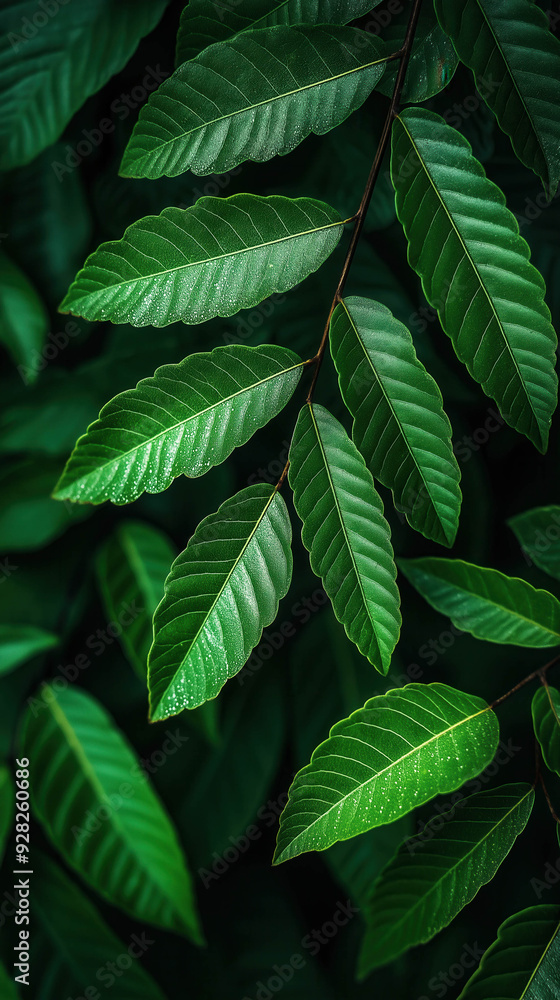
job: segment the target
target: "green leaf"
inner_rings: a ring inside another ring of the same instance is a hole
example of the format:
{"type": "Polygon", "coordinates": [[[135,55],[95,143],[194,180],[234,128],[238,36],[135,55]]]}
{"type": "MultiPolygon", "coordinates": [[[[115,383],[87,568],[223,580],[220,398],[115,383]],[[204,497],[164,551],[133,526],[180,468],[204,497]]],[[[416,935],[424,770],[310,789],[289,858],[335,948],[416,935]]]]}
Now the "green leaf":
{"type": "Polygon", "coordinates": [[[280,863],[308,850],[323,850],[339,840],[346,840],[370,829],[392,822],[441,793],[451,792],[483,770],[492,760],[498,744],[499,728],[496,715],[482,699],[459,691],[440,683],[407,685],[371,699],[360,709],[334,726],[327,740],[314,751],[310,763],[297,774],[290,788],[288,802],[281,817],[274,864],[280,863]]]}
{"type": "Polygon", "coordinates": [[[386,674],[398,639],[401,622],[398,590],[395,583],[396,571],[390,539],[390,528],[383,515],[383,507],[362,457],[342,426],[324,407],[308,403],[300,412],[290,449],[289,481],[294,493],[295,507],[303,523],[302,540],[310,555],[312,569],[322,580],[337,617],[343,624],[349,637],[380,673],[386,674]]]}
{"type": "Polygon", "coordinates": [[[240,194],[227,198],[203,197],[187,210],[169,207],[158,216],[148,216],[129,227],[121,240],[102,244],[88,259],[67,294],[59,310],[95,319],[161,327],[176,321],[197,324],[217,316],[230,317],[243,308],[251,308],[274,293],[287,291],[321,266],[334,249],[342,234],[342,221],[333,208],[313,199],[240,194]]]}
{"type": "Polygon", "coordinates": [[[248,0],[244,0],[241,9],[237,10],[225,0],[191,0],[182,12],[176,47],[176,65],[192,59],[210,45],[230,38],[242,31],[272,27],[280,24],[287,25],[303,22],[307,25],[322,24],[334,25],[347,23],[366,14],[379,4],[382,0],[248,0]]]}
{"type": "Polygon", "coordinates": [[[119,638],[127,657],[141,679],[146,680],[147,659],[153,636],[152,617],[163,595],[165,580],[177,551],[168,537],[161,531],[147,523],[127,520],[121,523],[98,552],[96,559],[96,567],[99,584],[107,614],[110,620],[117,621],[124,610],[128,620],[119,638]]]}
{"type": "Polygon", "coordinates": [[[385,48],[378,38],[353,28],[321,25],[289,27],[284,25],[242,33],[210,47],[192,61],[184,63],[165,81],[143,106],[124,155],[120,170],[122,176],[158,178],[178,175],[188,169],[198,175],[226,172],[248,159],[260,162],[289,153],[310,134],[322,135],[340,124],[365,101],[382,76],[385,66],[385,48]]]}
{"type": "Polygon", "coordinates": [[[409,241],[408,260],[421,277],[427,300],[437,309],[444,330],[451,338],[457,355],[488,395],[495,399],[505,420],[544,452],[557,397],[557,380],[554,368],[557,340],[544,299],[545,284],[539,272],[529,263],[529,247],[519,235],[516,217],[506,208],[503,193],[487,178],[481,164],[472,156],[469,143],[437,115],[419,108],[405,109],[393,124],[391,171],[396,193],[397,213],[409,241]]]}
{"type": "Polygon", "coordinates": [[[225,683],[241,669],[265,628],[277,616],[279,600],[287,594],[292,574],[291,530],[288,512],[280,494],[267,484],[256,484],[241,491],[202,521],[186,547],[173,564],[166,582],[164,596],[154,616],[154,641],[147,664],[151,721],[158,721],[187,708],[192,709],[217,695],[225,683]]]}
{"type": "Polygon", "coordinates": [[[556,688],[548,685],[542,686],[535,692],[532,702],[532,715],[535,734],[539,742],[546,766],[560,775],[560,693],[556,688]]]}
{"type": "Polygon", "coordinates": [[[136,756],[103,707],[90,695],[74,686],[58,691],[46,684],[28,706],[20,735],[20,753],[30,759],[30,792],[33,811],[44,827],[48,836],[67,862],[103,897],[138,920],[184,934],[197,943],[202,942],[190,879],[175,830],[136,756]]]}
{"type": "Polygon", "coordinates": [[[0,863],[2,862],[7,844],[8,836],[12,828],[14,813],[15,789],[10,770],[4,765],[0,765],[0,863]]]}
{"type": "Polygon", "coordinates": [[[49,318],[44,306],[36,291],[23,272],[4,253],[0,253],[0,342],[4,344],[18,368],[18,372],[26,385],[35,381],[40,369],[37,364],[42,361],[41,353],[49,327],[49,318]]]}
{"type": "Polygon", "coordinates": [[[155,493],[165,490],[179,474],[197,477],[224,461],[235,448],[245,444],[256,431],[282,410],[294,392],[302,372],[303,362],[291,350],[278,346],[251,347],[232,345],[215,348],[212,352],[191,355],[177,365],[166,365],[157,369],[153,377],[141,381],[135,388],[118,395],[101,410],[99,418],[78,441],[53,495],[56,499],[98,504],[108,499],[117,504],[130,503],[144,492],[155,493]]]}
{"type": "Polygon", "coordinates": [[[410,817],[404,817],[387,826],[376,828],[351,839],[333,844],[324,854],[325,861],[333,876],[349,893],[351,897],[363,912],[371,893],[373,884],[386,864],[390,861],[398,844],[410,833],[410,817]]]}
{"type": "Polygon", "coordinates": [[[513,531],[523,550],[525,557],[556,579],[560,581],[560,506],[555,505],[535,508],[517,515],[507,521],[513,531]]]}
{"type": "Polygon", "coordinates": [[[522,579],[508,576],[494,569],[482,567],[460,560],[427,557],[413,560],[399,560],[399,566],[412,584],[435,609],[448,616],[456,627],[469,632],[477,638],[497,643],[541,648],[560,644],[560,602],[546,590],[538,590],[522,579]]]}
{"type": "Polygon", "coordinates": [[[333,314],[330,330],[331,349],[343,398],[354,419],[352,435],[373,476],[392,490],[397,509],[404,511],[410,524],[429,538],[449,546],[453,543],[457,531],[461,497],[459,486],[460,471],[452,449],[450,422],[444,412],[442,397],[437,385],[418,359],[410,333],[384,305],[364,298],[351,297],[339,303],[333,314]]]}
{"type": "Polygon", "coordinates": [[[52,499],[51,492],[61,472],[61,460],[34,456],[4,464],[0,477],[0,552],[39,549],[56,539],[76,523],[88,516],[90,512],[86,507],[77,508],[70,504],[61,504],[52,499]]]}
{"type": "MultiPolygon", "coordinates": [[[[422,102],[436,95],[448,85],[455,73],[459,62],[453,45],[438,23],[432,4],[428,3],[421,7],[401,98],[403,104],[422,102]]],[[[403,45],[411,10],[405,5],[400,5],[400,10],[391,17],[389,23],[383,27],[383,39],[389,52],[395,52],[403,45]]],[[[389,64],[387,71],[377,88],[382,93],[390,97],[393,91],[398,70],[395,64],[389,64]]]]}
{"type": "Polygon", "coordinates": [[[557,994],[557,986],[560,969],[560,906],[543,904],[525,909],[506,919],[499,928],[498,937],[484,955],[478,969],[468,982],[458,1000],[546,1000],[554,998],[557,994]]]}
{"type": "Polygon", "coordinates": [[[60,136],[65,126],[90,95],[99,90],[107,80],[125,66],[142,38],[156,26],[166,6],[166,0],[135,0],[134,4],[114,4],[109,0],[90,0],[86,3],[58,3],[54,12],[42,10],[34,0],[15,0],[3,6],[0,16],[0,170],[5,171],[29,162],[60,136]],[[36,24],[40,13],[42,23],[36,24]]]}
{"type": "Polygon", "coordinates": [[[40,654],[58,645],[59,639],[56,635],[31,625],[17,624],[0,624],[0,676],[11,671],[40,654]]]}
{"type": "Polygon", "coordinates": [[[510,137],[514,151],[520,160],[541,178],[545,186],[555,191],[560,179],[560,127],[557,111],[560,100],[560,43],[551,32],[544,12],[531,0],[456,0],[452,3],[434,0],[440,24],[450,36],[461,60],[472,69],[479,90],[494,113],[502,130],[510,137]]]}
{"type": "Polygon", "coordinates": [[[363,979],[374,969],[390,962],[413,946],[426,942],[451,922],[474,897],[482,886],[491,880],[527,823],[533,806],[534,790],[530,785],[522,783],[507,785],[475,794],[461,801],[449,811],[429,822],[421,835],[404,842],[377,882],[367,902],[364,914],[367,928],[358,963],[358,976],[363,979]]]}
{"type": "Polygon", "coordinates": [[[143,968],[143,955],[137,960],[137,949],[133,948],[135,959],[127,967],[122,957],[129,954],[127,945],[123,944],[103,920],[95,907],[73,882],[43,853],[34,848],[33,857],[33,913],[45,939],[45,956],[48,972],[42,962],[37,967],[41,972],[42,1000],[58,1000],[62,997],[91,994],[92,984],[103,982],[106,988],[111,985],[111,975],[107,963],[117,961],[119,992],[119,1000],[166,1000],[151,975],[143,968]],[[51,991],[43,993],[47,982],[52,984],[51,991]],[[56,993],[55,982],[60,989],[56,993]]]}

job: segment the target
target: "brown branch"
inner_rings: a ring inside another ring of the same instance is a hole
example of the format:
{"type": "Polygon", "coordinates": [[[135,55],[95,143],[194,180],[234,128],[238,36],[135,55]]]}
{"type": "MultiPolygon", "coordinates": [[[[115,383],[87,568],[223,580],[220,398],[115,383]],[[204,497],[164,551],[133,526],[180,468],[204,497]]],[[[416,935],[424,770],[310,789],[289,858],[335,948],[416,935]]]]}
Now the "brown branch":
{"type": "Polygon", "coordinates": [[[315,359],[315,368],[306,401],[311,402],[328,340],[329,327],[333,311],[340,300],[361,234],[374,188],[389,141],[393,120],[398,111],[420,11],[422,0],[415,0],[402,48],[390,57],[401,59],[389,107],[378,146],[358,211],[355,217],[354,228],[339,280],[328,315],[320,344],[315,359]]]}
{"type": "Polygon", "coordinates": [[[553,666],[560,661],[560,654],[551,659],[548,663],[529,674],[503,695],[492,702],[489,707],[493,709],[532,680],[538,677],[545,683],[543,679],[545,673],[553,666]]]}

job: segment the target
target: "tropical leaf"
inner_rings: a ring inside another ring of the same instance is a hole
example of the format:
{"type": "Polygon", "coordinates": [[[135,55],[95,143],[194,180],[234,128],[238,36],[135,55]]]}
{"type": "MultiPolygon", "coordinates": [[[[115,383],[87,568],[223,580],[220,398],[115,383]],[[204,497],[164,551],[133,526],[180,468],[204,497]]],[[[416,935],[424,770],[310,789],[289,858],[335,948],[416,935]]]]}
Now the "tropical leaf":
{"type": "Polygon", "coordinates": [[[492,760],[498,744],[499,730],[497,717],[483,700],[440,683],[407,685],[371,699],[360,709],[334,726],[327,740],[314,751],[310,763],[297,774],[290,788],[288,802],[281,817],[274,863],[280,863],[308,850],[323,850],[339,840],[346,840],[370,829],[392,822],[441,793],[451,792],[483,770],[492,760]]]}
{"type": "Polygon", "coordinates": [[[41,653],[58,645],[59,641],[57,636],[45,630],[31,625],[5,624],[0,624],[0,675],[8,673],[41,653]]]}
{"type": "Polygon", "coordinates": [[[151,721],[158,721],[187,708],[192,709],[217,695],[227,680],[241,669],[265,628],[276,616],[280,599],[287,593],[292,573],[291,530],[288,512],[280,494],[267,484],[256,484],[241,491],[201,522],[185,549],[173,563],[165,585],[165,594],[154,616],[154,641],[147,664],[151,721]]]}
{"type": "Polygon", "coordinates": [[[227,40],[242,31],[272,27],[278,25],[291,25],[303,22],[307,25],[322,24],[345,24],[366,14],[379,4],[382,0],[248,0],[244,0],[242,7],[238,10],[225,0],[191,0],[182,12],[176,47],[176,65],[192,59],[210,45],[227,40]]]}
{"type": "Polygon", "coordinates": [[[166,7],[166,0],[135,0],[134,4],[114,4],[109,0],[93,0],[87,3],[58,3],[53,16],[52,5],[47,12],[38,8],[35,0],[16,0],[3,6],[0,16],[0,89],[2,111],[0,117],[0,170],[5,171],[29,162],[59,137],[67,123],[90,95],[100,89],[107,80],[127,63],[142,37],[155,27],[166,7]],[[43,23],[35,24],[39,14],[44,15],[43,23]]]}
{"type": "Polygon", "coordinates": [[[546,16],[535,3],[524,0],[458,0],[452,3],[434,0],[439,22],[449,35],[460,58],[473,71],[478,88],[495,115],[502,130],[510,137],[514,151],[522,163],[534,171],[554,193],[560,179],[560,128],[557,111],[560,100],[560,42],[550,31],[546,16]]]}
{"type": "Polygon", "coordinates": [[[67,862],[102,896],[137,919],[184,934],[199,944],[202,940],[189,876],[175,830],[135,755],[102,706],[90,695],[74,686],[58,691],[46,684],[28,706],[20,735],[20,752],[34,762],[29,778],[32,809],[51,840],[67,862]]]}
{"type": "Polygon", "coordinates": [[[532,1000],[552,1000],[556,996],[560,964],[560,906],[543,904],[525,909],[506,919],[499,928],[497,939],[484,954],[480,966],[461,992],[459,1000],[532,1000]]]}
{"type": "Polygon", "coordinates": [[[376,968],[392,961],[409,948],[428,941],[449,923],[474,897],[481,887],[492,879],[528,821],[534,801],[534,790],[530,785],[519,783],[478,793],[461,801],[449,811],[429,822],[421,835],[405,842],[382,873],[368,899],[364,912],[367,928],[358,963],[358,977],[363,978],[376,968]]]}
{"type": "Polygon", "coordinates": [[[435,609],[450,617],[454,625],[478,638],[497,643],[531,647],[543,647],[560,645],[560,602],[546,590],[538,590],[522,579],[508,576],[494,569],[482,567],[460,560],[427,557],[413,560],[399,560],[399,566],[412,584],[435,609]]]}
{"type": "Polygon", "coordinates": [[[338,620],[342,622],[349,637],[380,673],[386,674],[398,639],[401,622],[398,590],[395,583],[396,571],[390,539],[390,528],[383,515],[383,507],[362,457],[342,426],[324,407],[308,403],[300,412],[290,449],[289,481],[294,493],[294,504],[303,523],[302,540],[310,555],[312,568],[321,578],[338,620]]]}
{"type": "Polygon", "coordinates": [[[560,581],[560,506],[555,505],[535,508],[517,515],[507,521],[513,531],[523,550],[525,557],[556,579],[560,581]]]}
{"type": "Polygon", "coordinates": [[[536,691],[532,701],[532,711],[534,730],[540,745],[546,766],[560,775],[560,693],[556,688],[546,684],[536,691]]]}
{"type": "Polygon", "coordinates": [[[410,817],[404,817],[387,826],[376,828],[351,839],[333,844],[324,854],[324,859],[333,876],[347,891],[363,912],[372,891],[372,886],[382,870],[394,854],[395,848],[411,831],[410,817]]]}
{"type": "Polygon", "coordinates": [[[4,856],[8,835],[12,827],[14,812],[15,790],[10,771],[5,765],[0,765],[0,864],[4,856]]]}
{"type": "Polygon", "coordinates": [[[136,938],[131,952],[105,923],[92,903],[55,863],[36,848],[33,853],[34,885],[33,913],[42,933],[44,948],[43,960],[38,966],[41,970],[41,1000],[58,1000],[62,997],[91,994],[92,984],[103,982],[106,988],[112,984],[107,964],[120,958],[119,968],[119,1000],[166,1000],[151,975],[142,968],[143,953],[137,949],[141,939],[136,938]],[[127,966],[123,959],[129,953],[136,959],[127,966]],[[51,905],[54,898],[58,905],[51,905]]]}
{"type": "Polygon", "coordinates": [[[461,497],[459,486],[460,471],[452,449],[450,422],[444,412],[441,394],[437,385],[418,359],[410,333],[384,305],[364,298],[351,297],[340,302],[333,313],[330,330],[331,349],[344,401],[354,418],[352,436],[373,476],[392,490],[397,509],[404,511],[410,524],[426,536],[446,545],[452,545],[457,531],[461,497]]]}
{"type": "Polygon", "coordinates": [[[38,364],[41,360],[41,352],[49,327],[49,318],[45,308],[36,291],[23,272],[4,253],[0,253],[0,341],[8,350],[25,384],[34,382],[39,372],[38,364]]]}
{"type": "Polygon", "coordinates": [[[409,241],[408,260],[421,277],[427,300],[438,310],[442,326],[450,336],[457,355],[488,395],[495,399],[506,422],[525,435],[542,451],[546,450],[549,428],[557,397],[557,379],[554,370],[556,337],[544,299],[544,280],[529,261],[529,247],[519,235],[516,217],[506,208],[503,193],[487,178],[481,164],[472,156],[468,142],[438,116],[421,108],[408,108],[399,115],[393,125],[391,171],[396,193],[397,213],[409,241]]]}
{"type": "MultiPolygon", "coordinates": [[[[401,98],[402,104],[419,103],[433,97],[446,87],[453,77],[458,65],[458,58],[452,43],[440,26],[434,12],[433,4],[429,3],[421,6],[401,98]]],[[[383,39],[390,52],[395,52],[403,45],[411,10],[403,4],[383,29],[383,39]]],[[[390,97],[393,91],[398,67],[389,65],[377,89],[382,93],[390,97]]]]}
{"type": "Polygon", "coordinates": [[[168,537],[160,530],[147,523],[138,521],[123,521],[108,539],[99,551],[96,558],[96,568],[100,588],[109,620],[117,621],[124,610],[128,619],[119,638],[127,657],[141,679],[146,680],[147,659],[153,636],[152,617],[163,595],[165,580],[177,551],[168,537]]]}
{"type": "Polygon", "coordinates": [[[67,294],[59,310],[94,319],[162,327],[178,320],[195,325],[216,316],[230,317],[243,308],[251,308],[274,293],[287,291],[321,266],[334,249],[342,233],[342,221],[334,209],[314,199],[239,194],[228,198],[203,197],[188,209],[167,208],[158,216],[149,216],[131,225],[120,240],[102,244],[88,259],[67,294]]]}
{"type": "Polygon", "coordinates": [[[141,110],[119,170],[122,176],[147,177],[175,176],[189,169],[197,175],[226,172],[246,160],[261,162],[290,152],[311,133],[321,135],[336,127],[364,102],[383,75],[386,56],[382,41],[354,28],[325,25],[292,27],[282,25],[242,33],[208,48],[192,61],[184,63],[151,96],[141,110]]]}
{"type": "Polygon", "coordinates": [[[157,369],[153,377],[141,381],[135,388],[118,395],[101,410],[99,418],[79,440],[54,491],[55,499],[94,503],[110,500],[117,504],[129,503],[145,491],[152,493],[162,492],[180,473],[196,478],[226,459],[236,447],[245,444],[257,429],[263,426],[287,404],[298,383],[304,363],[291,350],[278,346],[247,347],[240,344],[215,348],[212,352],[191,355],[177,365],[166,365],[157,369]]]}

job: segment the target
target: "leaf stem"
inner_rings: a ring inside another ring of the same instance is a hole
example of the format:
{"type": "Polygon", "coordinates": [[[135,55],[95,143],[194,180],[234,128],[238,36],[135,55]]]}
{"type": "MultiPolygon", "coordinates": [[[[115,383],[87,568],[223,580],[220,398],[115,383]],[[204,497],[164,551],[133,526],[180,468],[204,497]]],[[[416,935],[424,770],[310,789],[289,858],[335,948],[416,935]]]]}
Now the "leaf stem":
{"type": "Polygon", "coordinates": [[[545,683],[544,679],[544,675],[549,669],[560,661],[560,653],[554,657],[554,658],[544,665],[531,673],[521,680],[512,688],[504,694],[492,702],[489,707],[493,709],[532,680],[538,677],[545,683]]]}
{"type": "Polygon", "coordinates": [[[340,277],[329,312],[319,347],[315,359],[315,368],[306,401],[311,403],[326,347],[332,314],[341,297],[361,234],[375,185],[389,141],[393,120],[398,112],[402,93],[420,11],[422,0],[414,0],[414,3],[402,48],[390,57],[401,59],[389,107],[370,172],[355,219],[353,232],[343,265],[340,277]]]}

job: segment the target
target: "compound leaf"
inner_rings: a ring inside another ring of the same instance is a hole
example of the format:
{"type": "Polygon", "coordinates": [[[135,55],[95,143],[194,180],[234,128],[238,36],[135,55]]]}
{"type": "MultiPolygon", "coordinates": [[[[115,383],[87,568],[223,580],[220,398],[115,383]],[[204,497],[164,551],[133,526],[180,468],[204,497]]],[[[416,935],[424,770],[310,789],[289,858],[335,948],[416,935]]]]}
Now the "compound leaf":
{"type": "Polygon", "coordinates": [[[120,240],[104,243],[89,257],[68,291],[60,309],[89,319],[161,327],[177,321],[192,324],[201,323],[216,316],[230,317],[243,308],[251,308],[274,293],[287,291],[321,266],[334,249],[342,234],[342,221],[334,209],[314,199],[238,194],[228,198],[203,197],[188,209],[167,208],[158,216],[149,216],[132,224],[120,240]]]}
{"type": "Polygon", "coordinates": [[[522,910],[504,921],[499,928],[497,939],[485,953],[478,969],[468,982],[458,1000],[536,1000],[555,997],[560,970],[560,906],[543,904],[522,910]]]}
{"type": "Polygon", "coordinates": [[[343,398],[354,419],[352,435],[373,476],[392,490],[397,509],[404,511],[410,524],[428,537],[448,546],[453,543],[457,531],[461,497],[459,486],[460,471],[452,449],[451,426],[443,410],[442,397],[437,385],[417,358],[410,332],[384,305],[364,298],[351,297],[340,302],[333,314],[330,330],[331,348],[343,398]]]}
{"type": "Polygon", "coordinates": [[[279,26],[248,31],[211,46],[193,60],[182,64],[151,96],[142,109],[123,157],[120,173],[124,176],[153,178],[178,175],[188,169],[198,175],[226,172],[246,160],[261,162],[290,152],[311,133],[322,135],[337,126],[363,103],[379,81],[385,68],[385,49],[380,39],[349,27],[306,26],[279,26]]]}
{"type": "Polygon", "coordinates": [[[405,841],[382,873],[368,899],[364,912],[367,928],[358,963],[358,977],[363,978],[376,968],[392,961],[411,947],[428,941],[451,922],[474,897],[481,887],[492,879],[528,821],[534,801],[534,791],[530,785],[521,783],[508,785],[469,796],[449,811],[429,822],[421,835],[405,841]]]}
{"type": "Polygon", "coordinates": [[[118,395],[101,410],[99,418],[78,441],[53,494],[56,499],[98,504],[108,499],[117,504],[129,503],[145,492],[160,493],[181,473],[196,478],[226,459],[235,448],[246,443],[258,427],[262,427],[285,406],[297,386],[303,367],[301,359],[287,348],[267,345],[256,347],[232,345],[216,348],[211,352],[191,355],[177,365],[165,365],[157,369],[153,377],[140,381],[136,387],[118,395]]]}
{"type": "Polygon", "coordinates": [[[560,127],[557,111],[560,100],[560,42],[550,31],[546,17],[537,4],[524,0],[456,0],[452,3],[434,0],[439,21],[452,40],[459,57],[473,71],[477,85],[494,113],[502,130],[510,137],[514,151],[522,163],[534,171],[554,194],[560,179],[560,127]]]}
{"type": "Polygon", "coordinates": [[[333,727],[327,740],[314,751],[310,763],[297,774],[289,791],[289,799],[281,817],[274,863],[280,863],[308,850],[323,850],[339,840],[344,840],[370,829],[392,822],[441,793],[450,792],[481,772],[492,760],[498,744],[499,730],[497,717],[483,700],[440,683],[420,684],[413,683],[370,699],[363,707],[333,727]]]}
{"type": "Polygon", "coordinates": [[[27,756],[33,763],[29,778],[32,809],[51,840],[67,862],[103,897],[138,920],[184,934],[197,943],[202,941],[191,882],[175,830],[136,756],[103,707],[90,695],[74,686],[58,690],[46,684],[36,697],[31,699],[20,734],[20,756],[27,756]]]}
{"type": "Polygon", "coordinates": [[[321,577],[337,617],[344,625],[349,637],[380,673],[387,673],[400,628],[399,594],[395,583],[396,571],[390,539],[390,528],[383,515],[383,507],[363,458],[340,423],[323,407],[308,403],[300,412],[290,449],[289,481],[294,493],[294,504],[303,524],[302,539],[311,556],[312,569],[321,577]]]}
{"type": "Polygon", "coordinates": [[[450,617],[454,625],[480,639],[500,643],[531,647],[543,647],[560,645],[560,602],[546,590],[538,590],[522,579],[508,576],[494,569],[482,567],[460,560],[427,557],[413,560],[399,560],[399,566],[413,585],[435,609],[450,617]]]}
{"type": "Polygon", "coordinates": [[[257,484],[243,490],[202,521],[186,547],[173,564],[166,582],[164,596],[154,616],[154,642],[149,655],[148,672],[151,721],[158,721],[187,708],[192,709],[217,695],[227,680],[242,668],[265,628],[276,618],[279,601],[288,591],[292,573],[291,530],[288,512],[280,494],[267,484],[257,484]]]}
{"type": "Polygon", "coordinates": [[[405,109],[393,124],[391,171],[396,193],[397,214],[408,238],[408,261],[421,277],[426,298],[438,310],[442,326],[451,338],[457,355],[488,395],[495,399],[505,420],[544,452],[557,397],[557,379],[554,369],[557,340],[544,299],[545,284],[539,272],[529,263],[529,245],[520,237],[516,217],[506,208],[503,192],[487,179],[482,165],[473,157],[468,142],[439,116],[420,108],[405,109]]]}

